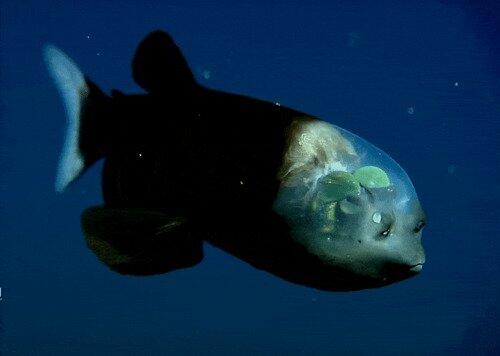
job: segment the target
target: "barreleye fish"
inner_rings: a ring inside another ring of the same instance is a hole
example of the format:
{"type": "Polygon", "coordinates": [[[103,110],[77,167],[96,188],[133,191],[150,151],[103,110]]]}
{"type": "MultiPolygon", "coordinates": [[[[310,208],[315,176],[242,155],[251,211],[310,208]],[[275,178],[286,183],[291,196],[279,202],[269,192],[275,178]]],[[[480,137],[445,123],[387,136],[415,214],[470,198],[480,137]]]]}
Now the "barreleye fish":
{"type": "Polygon", "coordinates": [[[87,244],[100,261],[116,272],[132,275],[152,275],[194,266],[203,259],[203,243],[207,242],[252,265],[289,281],[322,290],[343,291],[380,287],[414,276],[420,272],[425,261],[421,235],[426,219],[411,181],[403,169],[383,151],[348,131],[314,116],[274,103],[211,89],[197,83],[182,53],[167,32],[157,31],[148,35],[139,45],[132,62],[133,79],[146,93],[128,95],[115,89],[108,95],[84,75],[71,59],[54,46],[46,46],[44,56],[50,72],[63,99],[67,118],[66,135],[54,187],[61,193],[99,159],[104,159],[102,178],[103,205],[89,208],[82,213],[82,227],[87,244]]]}

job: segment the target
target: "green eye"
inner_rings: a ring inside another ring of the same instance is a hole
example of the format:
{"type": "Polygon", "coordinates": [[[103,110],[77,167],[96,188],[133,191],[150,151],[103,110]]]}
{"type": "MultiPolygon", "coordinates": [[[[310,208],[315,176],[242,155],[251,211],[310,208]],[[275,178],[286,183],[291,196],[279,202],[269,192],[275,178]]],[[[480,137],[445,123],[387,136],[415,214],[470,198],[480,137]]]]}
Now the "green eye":
{"type": "Polygon", "coordinates": [[[385,171],[378,167],[374,166],[365,166],[358,169],[353,173],[354,177],[358,180],[361,185],[366,188],[382,188],[390,186],[390,181],[388,176],[385,171]]]}
{"type": "Polygon", "coordinates": [[[344,199],[348,196],[352,195],[356,195],[360,193],[360,186],[358,182],[353,175],[347,172],[337,171],[329,174],[322,179],[319,184],[319,196],[321,200],[330,202],[333,201],[339,201],[344,199]]]}

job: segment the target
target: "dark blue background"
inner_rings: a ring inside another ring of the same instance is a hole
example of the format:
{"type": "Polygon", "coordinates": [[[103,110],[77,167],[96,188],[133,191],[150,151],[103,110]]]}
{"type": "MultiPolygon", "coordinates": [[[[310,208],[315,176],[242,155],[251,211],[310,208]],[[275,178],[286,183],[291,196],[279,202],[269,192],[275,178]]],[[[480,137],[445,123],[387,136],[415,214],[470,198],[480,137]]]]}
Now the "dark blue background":
{"type": "Polygon", "coordinates": [[[492,352],[499,350],[499,199],[500,57],[498,13],[493,1],[392,1],[254,2],[219,1],[217,5],[180,1],[3,1],[1,7],[1,204],[0,307],[3,354],[63,355],[84,354],[316,354],[468,354],[475,351],[492,352]],[[119,88],[127,92],[139,92],[131,77],[130,61],[138,42],[148,31],[159,28],[169,31],[182,48],[198,80],[211,87],[274,101],[317,115],[357,133],[389,153],[408,171],[428,215],[429,224],[423,235],[428,261],[421,276],[386,288],[350,293],[328,293],[293,285],[258,270],[208,245],[203,263],[193,269],[147,278],[124,277],[106,270],[85,246],[79,223],[81,209],[100,203],[99,164],[63,195],[54,194],[54,176],[65,123],[62,103],[44,67],[40,52],[44,43],[52,42],[68,53],[103,89],[119,88]]]}

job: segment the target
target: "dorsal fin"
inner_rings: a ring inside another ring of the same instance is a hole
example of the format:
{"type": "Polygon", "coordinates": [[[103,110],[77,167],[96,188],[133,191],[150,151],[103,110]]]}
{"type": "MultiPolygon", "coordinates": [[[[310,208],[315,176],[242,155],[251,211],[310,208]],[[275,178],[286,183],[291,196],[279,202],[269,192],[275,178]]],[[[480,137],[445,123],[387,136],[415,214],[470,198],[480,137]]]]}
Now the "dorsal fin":
{"type": "Polygon", "coordinates": [[[148,92],[176,92],[180,90],[192,87],[195,83],[193,75],[185,59],[180,50],[169,35],[162,31],[158,30],[151,33],[140,43],[137,49],[132,63],[133,77],[136,83],[148,92]]]}

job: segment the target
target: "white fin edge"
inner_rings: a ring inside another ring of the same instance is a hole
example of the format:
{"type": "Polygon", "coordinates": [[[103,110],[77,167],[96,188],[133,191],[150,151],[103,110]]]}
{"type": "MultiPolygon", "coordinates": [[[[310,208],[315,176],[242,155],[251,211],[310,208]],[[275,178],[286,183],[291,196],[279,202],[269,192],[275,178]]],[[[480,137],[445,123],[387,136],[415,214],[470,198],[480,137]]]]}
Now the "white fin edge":
{"type": "Polygon", "coordinates": [[[47,45],[44,49],[44,57],[50,73],[63,100],[67,118],[67,124],[63,148],[61,154],[57,171],[55,185],[56,192],[63,192],[67,186],[79,176],[85,168],[84,158],[79,149],[80,112],[81,107],[89,93],[89,89],[87,85],[83,74],[75,63],[65,54],[57,48],[51,45],[47,45]]]}

